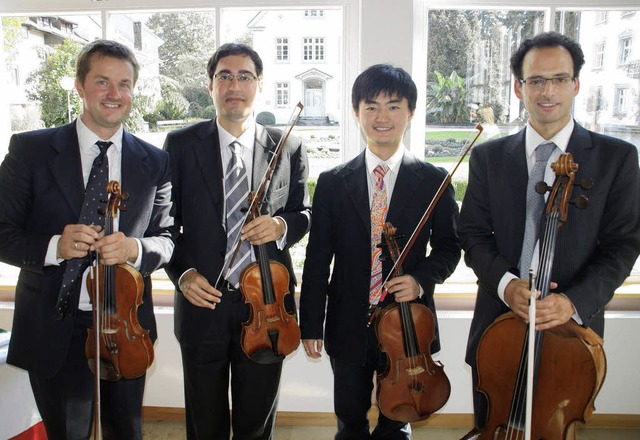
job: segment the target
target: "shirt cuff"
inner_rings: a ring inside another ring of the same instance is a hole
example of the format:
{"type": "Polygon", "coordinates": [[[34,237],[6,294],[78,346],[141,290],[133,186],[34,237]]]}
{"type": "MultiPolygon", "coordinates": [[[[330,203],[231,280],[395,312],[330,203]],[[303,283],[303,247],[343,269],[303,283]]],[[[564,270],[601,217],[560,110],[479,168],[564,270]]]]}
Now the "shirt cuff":
{"type": "Polygon", "coordinates": [[[61,235],[53,235],[49,243],[45,257],[44,266],[58,266],[65,260],[57,258],[57,248],[59,240],[61,237],[61,235]]]}
{"type": "Polygon", "coordinates": [[[134,238],[136,241],[138,248],[138,254],[137,258],[134,263],[130,263],[135,269],[139,271],[141,266],[142,254],[143,251],[141,242],[138,238],[134,238]]]}
{"type": "Polygon", "coordinates": [[[505,294],[505,290],[507,286],[510,281],[516,279],[520,279],[512,273],[510,272],[506,272],[501,279],[498,285],[497,293],[500,298],[505,304],[506,305],[508,305],[505,300],[504,298],[505,294]]]}
{"type": "Polygon", "coordinates": [[[283,234],[276,242],[277,247],[279,250],[283,250],[286,246],[287,242],[286,238],[287,236],[288,227],[286,222],[282,217],[278,216],[274,217],[278,219],[279,219],[283,222],[285,229],[283,234]]]}

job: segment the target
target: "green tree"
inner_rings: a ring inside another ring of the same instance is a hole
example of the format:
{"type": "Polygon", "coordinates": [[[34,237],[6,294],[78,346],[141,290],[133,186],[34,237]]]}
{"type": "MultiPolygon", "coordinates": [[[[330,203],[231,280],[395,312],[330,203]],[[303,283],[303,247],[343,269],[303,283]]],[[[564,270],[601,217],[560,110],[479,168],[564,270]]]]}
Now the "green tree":
{"type": "Polygon", "coordinates": [[[427,98],[427,122],[444,123],[463,123],[469,121],[469,113],[466,101],[466,92],[463,79],[454,71],[447,77],[436,71],[435,73],[437,82],[429,87],[427,98]]]}
{"type": "Polygon", "coordinates": [[[13,67],[17,53],[18,53],[19,43],[23,38],[22,27],[22,23],[27,19],[24,17],[2,17],[2,24],[4,35],[4,45],[5,59],[8,67],[13,67]]]}
{"type": "Polygon", "coordinates": [[[447,76],[456,71],[466,76],[469,53],[472,36],[470,25],[464,11],[456,10],[431,10],[428,17],[428,49],[427,60],[428,72],[427,79],[428,83],[433,83],[436,79],[435,70],[447,76]]]}
{"type": "MultiPolygon", "coordinates": [[[[45,127],[59,126],[68,122],[67,92],[61,87],[60,83],[63,77],[75,77],[75,59],[81,48],[79,44],[67,39],[62,44],[47,55],[39,69],[30,75],[27,81],[29,88],[27,95],[30,100],[40,104],[41,110],[41,117],[45,127]]],[[[78,116],[82,107],[81,100],[75,92],[71,91],[69,95],[72,117],[78,116]]]]}

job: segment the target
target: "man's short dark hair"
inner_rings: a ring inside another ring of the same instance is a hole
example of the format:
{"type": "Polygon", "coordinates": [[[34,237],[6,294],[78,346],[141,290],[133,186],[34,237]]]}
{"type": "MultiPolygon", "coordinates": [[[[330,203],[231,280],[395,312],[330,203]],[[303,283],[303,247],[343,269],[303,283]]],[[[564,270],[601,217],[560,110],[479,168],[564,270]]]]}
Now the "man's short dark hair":
{"type": "Polygon", "coordinates": [[[247,56],[252,60],[255,66],[257,77],[261,79],[263,71],[263,63],[257,52],[252,48],[244,44],[236,43],[226,43],[219,47],[217,51],[213,55],[208,62],[207,71],[209,79],[211,80],[216,72],[216,68],[219,61],[223,58],[234,55],[247,56]]]}
{"type": "Polygon", "coordinates": [[[91,67],[91,61],[94,56],[100,56],[116,58],[130,62],[132,64],[134,72],[134,86],[138,78],[140,68],[133,51],[126,46],[118,42],[110,40],[103,40],[99,39],[89,43],[82,48],[76,60],[76,78],[82,85],[91,67]]]}
{"type": "Polygon", "coordinates": [[[523,60],[525,56],[531,49],[557,47],[563,47],[568,50],[571,55],[573,62],[573,77],[577,78],[584,63],[584,54],[579,44],[570,38],[557,32],[548,32],[539,34],[532,38],[525,40],[511,57],[511,69],[514,76],[518,79],[522,79],[522,70],[523,60]]]}
{"type": "Polygon", "coordinates": [[[361,101],[373,101],[380,93],[384,93],[390,96],[394,95],[401,99],[406,98],[408,102],[409,109],[412,113],[416,109],[417,95],[417,88],[411,77],[404,69],[387,64],[377,64],[368,68],[357,77],[352,88],[352,104],[353,108],[357,113],[361,101]]]}

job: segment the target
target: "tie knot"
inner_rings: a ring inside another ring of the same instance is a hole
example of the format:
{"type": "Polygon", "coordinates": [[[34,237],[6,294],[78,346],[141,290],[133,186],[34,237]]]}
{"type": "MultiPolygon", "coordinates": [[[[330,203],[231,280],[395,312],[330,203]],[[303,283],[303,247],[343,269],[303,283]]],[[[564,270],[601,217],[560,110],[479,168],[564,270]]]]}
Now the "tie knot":
{"type": "Polygon", "coordinates": [[[97,141],[96,144],[99,147],[101,156],[102,155],[104,155],[109,147],[113,144],[111,141],[97,141]]]}
{"type": "Polygon", "coordinates": [[[235,141],[234,141],[228,145],[232,153],[233,154],[235,155],[239,153],[239,151],[238,151],[240,146],[239,142],[235,141]]]}
{"type": "Polygon", "coordinates": [[[547,143],[543,143],[538,146],[535,151],[536,162],[544,162],[546,163],[554,150],[556,146],[552,141],[547,143]]]}
{"type": "Polygon", "coordinates": [[[377,179],[383,179],[386,174],[389,170],[389,166],[388,165],[384,163],[380,163],[374,170],[374,175],[375,175],[377,179]]]}

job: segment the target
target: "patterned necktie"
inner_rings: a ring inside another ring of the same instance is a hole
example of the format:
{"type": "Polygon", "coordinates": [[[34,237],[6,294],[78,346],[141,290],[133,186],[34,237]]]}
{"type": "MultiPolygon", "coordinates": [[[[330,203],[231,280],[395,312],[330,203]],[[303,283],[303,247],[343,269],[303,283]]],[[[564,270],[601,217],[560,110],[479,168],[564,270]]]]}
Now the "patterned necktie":
{"type": "Polygon", "coordinates": [[[382,292],[382,264],[380,260],[381,249],[379,245],[381,241],[382,231],[386,216],[387,210],[387,194],[383,179],[389,168],[386,164],[381,163],[374,169],[375,183],[371,213],[371,275],[369,297],[369,303],[374,305],[378,303],[382,292]]]}
{"type": "Polygon", "coordinates": [[[556,146],[553,142],[540,144],[535,151],[535,163],[531,171],[528,182],[527,191],[527,201],[525,231],[520,263],[520,277],[524,279],[528,278],[528,273],[532,261],[535,244],[538,238],[540,222],[544,206],[544,196],[535,191],[535,187],[537,183],[544,180],[544,176],[548,160],[556,146]]]}
{"type": "MultiPolygon", "coordinates": [[[[241,146],[235,141],[229,146],[232,153],[224,180],[225,191],[227,237],[226,253],[225,262],[229,262],[235,250],[240,233],[247,210],[249,206],[248,201],[249,185],[245,166],[243,161],[237,150],[241,146]]],[[[226,280],[232,285],[238,287],[239,278],[242,271],[251,261],[251,247],[249,242],[245,240],[241,242],[240,248],[231,267],[226,275],[226,280]]]]}
{"type": "MultiPolygon", "coordinates": [[[[95,143],[99,147],[100,152],[93,162],[85,192],[84,199],[78,223],[89,225],[95,224],[104,225],[104,216],[98,212],[106,198],[109,173],[109,166],[107,152],[112,143],[99,141],[95,143]]],[[[88,255],[83,258],[70,259],[67,263],[56,307],[60,318],[64,318],[72,302],[76,304],[80,294],[82,276],[89,263],[88,255]]]]}

